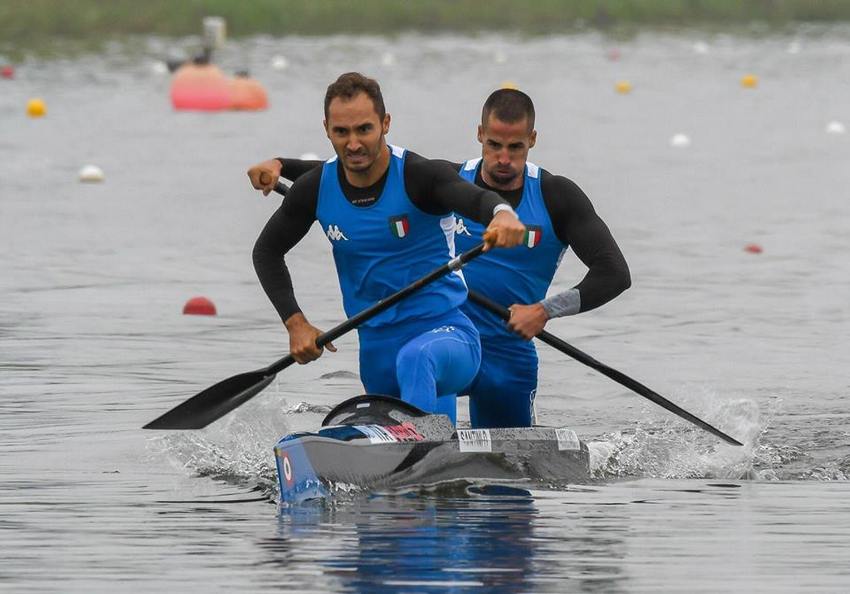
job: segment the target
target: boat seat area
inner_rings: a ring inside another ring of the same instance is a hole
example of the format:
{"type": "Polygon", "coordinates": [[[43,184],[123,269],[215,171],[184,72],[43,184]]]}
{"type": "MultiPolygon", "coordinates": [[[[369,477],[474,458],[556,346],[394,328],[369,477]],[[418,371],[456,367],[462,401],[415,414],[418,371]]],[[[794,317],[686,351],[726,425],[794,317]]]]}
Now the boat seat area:
{"type": "Polygon", "coordinates": [[[386,395],[364,394],[349,399],[339,404],[330,411],[322,422],[322,427],[331,425],[398,424],[403,417],[414,418],[422,417],[428,415],[424,411],[398,398],[386,395]]]}

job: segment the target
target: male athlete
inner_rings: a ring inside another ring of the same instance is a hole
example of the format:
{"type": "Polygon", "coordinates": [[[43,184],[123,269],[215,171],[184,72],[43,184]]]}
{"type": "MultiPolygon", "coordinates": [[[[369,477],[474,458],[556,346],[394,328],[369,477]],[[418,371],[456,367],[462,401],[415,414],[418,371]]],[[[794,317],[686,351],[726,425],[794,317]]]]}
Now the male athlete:
{"type": "MultiPolygon", "coordinates": [[[[543,330],[549,319],[588,311],[608,302],[630,286],[630,274],[624,258],[608,228],[595,211],[589,199],[575,183],[564,177],[554,175],[527,161],[529,150],[536,144],[535,111],[531,100],[523,91],[502,89],[490,94],[483,107],[477,138],[482,143],[482,157],[456,165],[462,178],[480,187],[495,190],[512,205],[528,229],[524,248],[482,255],[465,274],[469,287],[498,303],[509,307],[512,316],[507,324],[490,312],[470,303],[463,308],[480,332],[482,344],[482,363],[475,382],[470,386],[470,416],[474,427],[530,426],[534,421],[534,398],[536,394],[538,359],[532,338],[543,330]],[[589,270],[575,287],[546,299],[546,295],[564,252],[570,246],[589,270]]],[[[456,244],[461,251],[479,238],[484,228],[460,215],[456,227],[456,244]]]]}
{"type": "MultiPolygon", "coordinates": [[[[253,256],[258,277],[289,332],[291,354],[301,364],[317,359],[323,351],[314,344],[321,331],[308,322],[295,300],[292,283],[283,258],[317,219],[331,242],[346,313],[351,317],[454,257],[454,211],[487,227],[482,237],[489,247],[510,247],[519,245],[526,230],[509,204],[495,193],[464,182],[446,162],[428,160],[414,153],[385,143],[390,123],[378,83],[358,73],[345,73],[327,88],[324,105],[326,132],[337,156],[300,177],[257,239],[253,256]]],[[[360,375],[367,392],[398,396],[423,410],[448,414],[455,421],[455,394],[474,380],[480,361],[480,342],[476,327],[459,309],[466,299],[466,286],[460,274],[448,274],[360,326],[360,375]]],[[[254,186],[260,188],[260,177],[253,168],[248,172],[254,186]]]]}

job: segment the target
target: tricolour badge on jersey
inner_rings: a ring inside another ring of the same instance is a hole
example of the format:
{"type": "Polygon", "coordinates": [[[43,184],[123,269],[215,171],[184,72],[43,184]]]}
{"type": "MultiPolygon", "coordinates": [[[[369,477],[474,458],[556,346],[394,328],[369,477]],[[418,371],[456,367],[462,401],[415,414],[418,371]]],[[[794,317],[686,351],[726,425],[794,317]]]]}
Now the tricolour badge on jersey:
{"type": "Polygon", "coordinates": [[[524,244],[529,248],[533,248],[539,244],[542,238],[542,228],[539,226],[530,225],[526,227],[526,231],[524,240],[524,244]]]}
{"type": "Polygon", "coordinates": [[[403,238],[409,233],[409,221],[407,215],[401,215],[388,218],[391,231],[396,238],[403,238]]]}

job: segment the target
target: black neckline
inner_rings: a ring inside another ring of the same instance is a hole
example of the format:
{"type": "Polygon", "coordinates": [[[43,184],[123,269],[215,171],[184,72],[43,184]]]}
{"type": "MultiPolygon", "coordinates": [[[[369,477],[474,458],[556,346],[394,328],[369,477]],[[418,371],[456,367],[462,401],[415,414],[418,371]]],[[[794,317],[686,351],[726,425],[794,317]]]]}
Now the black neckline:
{"type": "Polygon", "coordinates": [[[337,177],[344,196],[353,206],[363,208],[375,205],[379,200],[383,192],[392,164],[392,159],[384,173],[378,181],[371,185],[366,187],[358,187],[351,184],[345,175],[342,164],[337,160],[337,177]]]}

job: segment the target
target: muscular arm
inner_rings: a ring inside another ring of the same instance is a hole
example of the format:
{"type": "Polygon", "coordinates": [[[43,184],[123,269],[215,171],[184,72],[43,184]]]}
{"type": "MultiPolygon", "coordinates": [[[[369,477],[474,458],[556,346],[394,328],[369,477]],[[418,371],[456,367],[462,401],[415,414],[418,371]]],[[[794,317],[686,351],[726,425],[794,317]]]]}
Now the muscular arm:
{"type": "Polygon", "coordinates": [[[325,161],[317,160],[307,160],[284,158],[279,157],[275,158],[281,163],[281,176],[293,181],[295,181],[304,174],[314,169],[323,165],[325,161]]]}
{"type": "Polygon", "coordinates": [[[458,174],[460,165],[440,160],[430,160],[409,151],[405,160],[404,174],[406,190],[414,204],[423,211],[435,215],[447,214],[453,211],[486,225],[492,220],[495,206],[507,202],[494,192],[481,188],[462,179],[458,174]]]}
{"type": "Polygon", "coordinates": [[[301,310],[296,301],[290,275],[284,259],[285,254],[303,238],[316,218],[316,209],[321,169],[319,168],[306,174],[290,188],[288,195],[266,224],[255,244],[253,251],[253,261],[256,273],[264,290],[283,321],[301,310]]]}
{"type": "Polygon", "coordinates": [[[597,214],[589,199],[579,187],[569,179],[543,171],[541,181],[544,200],[557,236],[561,242],[572,247],[577,256],[588,268],[586,275],[574,288],[546,299],[543,303],[549,317],[554,317],[588,311],[610,301],[631,286],[629,269],[624,257],[606,224],[597,214]]]}
{"type": "Polygon", "coordinates": [[[456,172],[460,172],[461,168],[463,167],[464,163],[459,163],[453,162],[443,159],[432,159],[439,163],[444,163],[448,165],[456,172]]]}

